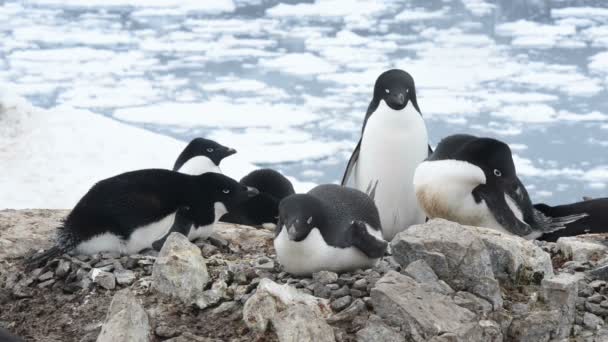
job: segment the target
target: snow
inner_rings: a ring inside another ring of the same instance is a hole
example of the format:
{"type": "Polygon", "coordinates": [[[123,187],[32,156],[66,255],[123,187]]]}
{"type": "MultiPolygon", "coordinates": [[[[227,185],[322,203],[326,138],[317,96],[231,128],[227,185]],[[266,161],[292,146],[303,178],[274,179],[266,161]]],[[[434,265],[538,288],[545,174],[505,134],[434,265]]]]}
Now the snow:
{"type": "Polygon", "coordinates": [[[594,7],[565,7],[567,8],[551,9],[551,16],[554,18],[565,18],[569,17],[586,18],[608,18],[608,9],[604,8],[594,7]]]}
{"type": "Polygon", "coordinates": [[[143,123],[152,123],[166,125],[174,125],[184,127],[227,127],[236,128],[259,127],[283,127],[304,124],[318,119],[317,115],[303,110],[293,105],[281,104],[253,103],[230,103],[227,98],[215,97],[206,102],[196,103],[162,103],[146,106],[119,109],[114,112],[114,117],[125,121],[143,123]]]}
{"type": "MultiPolygon", "coordinates": [[[[55,107],[47,110],[32,106],[23,99],[4,94],[0,99],[0,158],[2,162],[0,186],[3,190],[0,200],[0,208],[71,208],[90,187],[98,181],[120,173],[143,168],[170,168],[186,143],[172,138],[120,123],[109,118],[87,111],[64,106],[55,107]]],[[[247,154],[240,151],[222,162],[222,171],[237,180],[257,167],[249,161],[247,154]]],[[[307,191],[313,184],[298,181],[290,177],[299,191],[307,191]]],[[[228,141],[220,141],[229,146],[228,141]]]]}
{"type": "Polygon", "coordinates": [[[446,16],[446,12],[444,10],[432,11],[426,11],[418,9],[407,9],[399,13],[395,18],[396,20],[402,22],[408,22],[429,20],[442,18],[446,16]]]}
{"type": "Polygon", "coordinates": [[[47,5],[75,7],[140,7],[144,6],[161,9],[178,8],[184,10],[211,13],[231,12],[235,10],[235,6],[233,0],[215,0],[211,1],[189,0],[88,0],[84,1],[78,0],[30,0],[29,3],[41,5],[47,5]]]}
{"type": "Polygon", "coordinates": [[[313,3],[295,4],[294,5],[281,3],[273,7],[266,10],[267,15],[275,17],[340,17],[371,16],[377,15],[386,10],[387,6],[383,1],[373,0],[317,0],[313,3]]]}

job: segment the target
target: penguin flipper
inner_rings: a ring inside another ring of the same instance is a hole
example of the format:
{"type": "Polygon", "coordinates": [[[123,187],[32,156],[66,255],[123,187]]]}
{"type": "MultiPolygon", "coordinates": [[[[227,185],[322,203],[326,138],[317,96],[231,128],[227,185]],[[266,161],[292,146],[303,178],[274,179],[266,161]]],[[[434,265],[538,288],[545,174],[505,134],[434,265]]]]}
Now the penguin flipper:
{"type": "Polygon", "coordinates": [[[356,220],[351,223],[350,230],[352,240],[352,244],[360,250],[366,255],[370,258],[374,259],[379,258],[383,256],[388,246],[388,242],[383,239],[379,239],[370,234],[367,230],[366,223],[360,220],[356,220]]]}
{"type": "Polygon", "coordinates": [[[341,184],[343,186],[354,186],[355,178],[355,174],[357,163],[359,156],[361,142],[361,138],[357,144],[350,158],[343,176],[341,184]]]}
{"type": "Polygon", "coordinates": [[[428,148],[428,156],[430,157],[433,153],[433,149],[431,147],[429,143],[428,148]]]}
{"type": "Polygon", "coordinates": [[[525,236],[532,233],[532,228],[528,223],[524,222],[517,218],[509,206],[506,201],[505,196],[498,196],[490,190],[486,192],[484,187],[479,187],[472,193],[478,203],[482,199],[485,201],[488,208],[495,219],[504,229],[515,235],[521,236],[525,236]]]}
{"type": "Polygon", "coordinates": [[[177,232],[182,234],[187,237],[189,233],[190,228],[194,222],[188,216],[189,209],[182,208],[177,211],[175,216],[175,220],[173,224],[167,233],[160,239],[156,241],[152,244],[152,248],[158,251],[161,249],[169,235],[173,232],[177,232]]]}

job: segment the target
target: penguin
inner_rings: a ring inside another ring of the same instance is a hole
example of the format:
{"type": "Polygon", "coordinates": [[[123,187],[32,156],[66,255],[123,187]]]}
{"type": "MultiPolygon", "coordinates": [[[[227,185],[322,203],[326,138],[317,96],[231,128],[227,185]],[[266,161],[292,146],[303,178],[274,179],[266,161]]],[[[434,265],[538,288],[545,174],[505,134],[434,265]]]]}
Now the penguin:
{"type": "Polygon", "coordinates": [[[201,138],[200,137],[192,140],[179,155],[174,164],[173,169],[175,171],[191,175],[199,175],[206,172],[211,172],[222,173],[219,166],[221,161],[225,158],[234,154],[237,152],[235,149],[224,146],[212,140],[201,138]]]}
{"type": "Polygon", "coordinates": [[[23,342],[24,340],[12,334],[7,330],[1,327],[0,328],[0,342],[23,342]]]}
{"type": "Polygon", "coordinates": [[[125,254],[136,253],[151,246],[154,241],[165,235],[172,225],[177,211],[183,208],[185,216],[197,226],[207,226],[212,224],[228,211],[257,192],[244,186],[224,175],[210,172],[195,176],[162,169],[146,169],[121,174],[98,182],[82,197],[57,231],[56,245],[42,254],[33,256],[28,264],[34,266],[49,259],[74,250],[80,254],[92,254],[100,252],[117,252],[125,254]]]}
{"type": "Polygon", "coordinates": [[[383,256],[388,244],[383,238],[380,218],[375,204],[366,194],[358,190],[333,184],[318,185],[306,194],[295,194],[287,197],[279,203],[279,219],[275,232],[274,245],[278,261],[283,266],[285,271],[297,276],[306,276],[322,270],[337,272],[343,272],[372,267],[383,256]]]}
{"type": "Polygon", "coordinates": [[[556,217],[569,216],[579,214],[586,214],[587,216],[579,220],[565,225],[565,229],[542,235],[539,239],[544,241],[555,242],[558,238],[566,236],[573,236],[592,233],[608,233],[608,198],[598,198],[594,199],[588,198],[581,202],[554,206],[553,207],[543,203],[535,204],[534,208],[549,217],[556,217]]]}
{"type": "MultiPolygon", "coordinates": [[[[173,170],[190,175],[199,175],[208,172],[222,173],[220,168],[220,164],[223,159],[236,153],[235,149],[224,146],[212,140],[199,137],[192,140],[184,149],[180,154],[174,163],[173,170]]],[[[208,238],[213,232],[213,226],[203,226],[195,227],[185,211],[187,209],[181,209],[176,213],[173,225],[169,230],[166,235],[152,244],[152,246],[155,250],[159,251],[168,237],[172,232],[178,232],[188,237],[190,241],[200,238],[208,238]]]]}
{"type": "Polygon", "coordinates": [[[425,223],[425,214],[418,205],[412,184],[415,169],[429,154],[428,133],[417,102],[415,85],[412,76],[403,70],[393,69],[383,73],[376,79],[373,95],[364,120],[361,137],[348,163],[342,181],[342,185],[353,187],[367,193],[374,201],[378,209],[385,239],[390,240],[399,232],[414,224],[425,223]]]}
{"type": "Polygon", "coordinates": [[[527,191],[517,176],[510,148],[506,143],[490,138],[480,138],[472,135],[456,134],[445,138],[439,143],[431,156],[417,167],[413,181],[416,197],[428,218],[441,218],[457,222],[461,224],[491,228],[528,239],[535,239],[545,234],[562,229],[569,223],[575,222],[587,214],[580,214],[555,217],[549,217],[533,207],[527,191]]]}
{"type": "Polygon", "coordinates": [[[275,229],[278,216],[278,208],[279,204],[282,199],[295,193],[292,183],[284,176],[280,173],[271,169],[266,168],[252,171],[240,180],[241,184],[258,190],[259,194],[247,200],[239,205],[235,209],[222,217],[220,221],[253,226],[261,226],[270,229],[275,229]]]}

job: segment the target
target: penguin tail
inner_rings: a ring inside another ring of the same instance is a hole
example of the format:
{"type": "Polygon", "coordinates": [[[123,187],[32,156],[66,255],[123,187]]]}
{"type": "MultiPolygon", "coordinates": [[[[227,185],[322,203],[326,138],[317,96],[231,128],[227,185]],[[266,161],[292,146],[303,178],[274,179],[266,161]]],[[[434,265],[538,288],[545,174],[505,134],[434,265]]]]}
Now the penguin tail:
{"type": "Polygon", "coordinates": [[[560,230],[566,229],[567,225],[589,216],[587,213],[582,213],[564,216],[551,217],[546,215],[540,211],[534,208],[534,214],[536,221],[539,225],[543,233],[551,233],[560,230]]]}
{"type": "Polygon", "coordinates": [[[50,260],[59,256],[72,250],[76,245],[72,236],[69,229],[66,229],[65,225],[63,225],[58,228],[57,242],[56,245],[41,253],[36,253],[28,258],[25,262],[26,270],[31,270],[43,264],[45,264],[50,260]]]}

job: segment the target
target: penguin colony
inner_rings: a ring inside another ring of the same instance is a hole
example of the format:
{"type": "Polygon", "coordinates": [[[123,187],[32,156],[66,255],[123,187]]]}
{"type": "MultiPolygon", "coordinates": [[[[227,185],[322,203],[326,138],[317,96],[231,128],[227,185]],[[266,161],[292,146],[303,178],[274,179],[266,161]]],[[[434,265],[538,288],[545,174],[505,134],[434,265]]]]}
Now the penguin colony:
{"type": "Polygon", "coordinates": [[[210,237],[216,222],[221,221],[275,229],[274,245],[278,261],[288,273],[305,276],[323,270],[342,272],[371,267],[384,255],[389,241],[402,230],[431,218],[443,218],[463,224],[487,227],[526,238],[554,241],[561,236],[606,232],[608,228],[608,197],[552,207],[545,204],[533,205],[524,185],[517,176],[509,146],[496,139],[459,134],[446,137],[432,150],[429,143],[428,133],[416,95],[414,79],[406,71],[394,69],[382,73],[375,82],[372,98],[363,121],[360,138],[349,160],[340,185],[322,184],[303,194],[296,194],[290,180],[273,169],[256,170],[237,181],[221,173],[220,164],[223,159],[235,154],[236,150],[207,139],[197,138],[191,141],[177,158],[172,170],[154,169],[131,171],[97,182],[81,199],[58,229],[54,247],[32,256],[27,262],[28,267],[33,267],[64,253],[90,254],[100,252],[136,253],[147,248],[160,249],[170,232],[179,232],[191,240],[210,237]]]}

